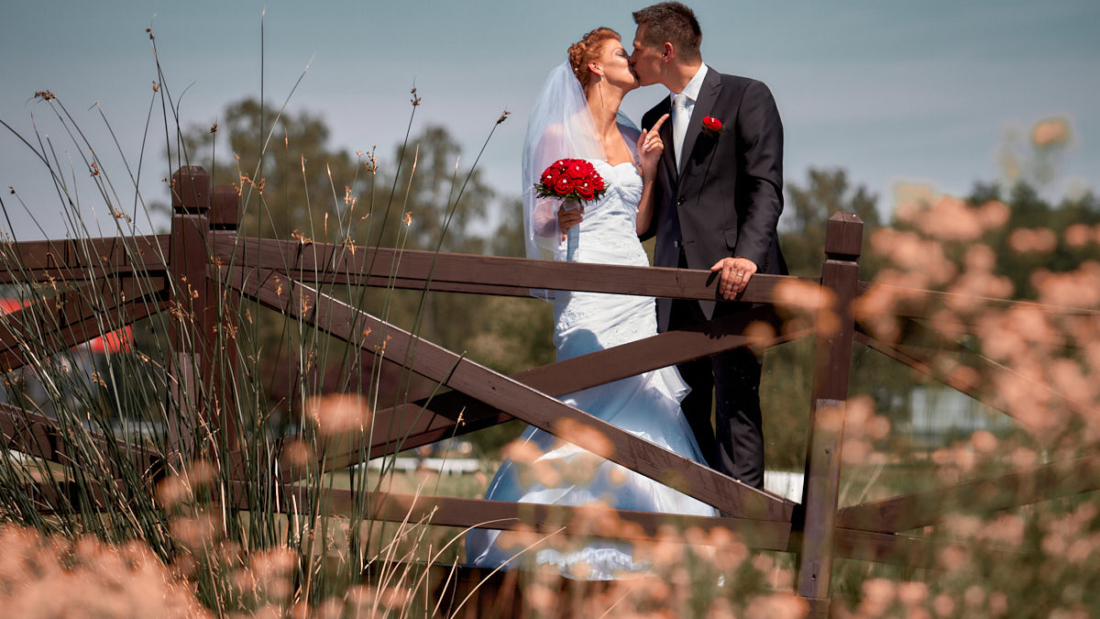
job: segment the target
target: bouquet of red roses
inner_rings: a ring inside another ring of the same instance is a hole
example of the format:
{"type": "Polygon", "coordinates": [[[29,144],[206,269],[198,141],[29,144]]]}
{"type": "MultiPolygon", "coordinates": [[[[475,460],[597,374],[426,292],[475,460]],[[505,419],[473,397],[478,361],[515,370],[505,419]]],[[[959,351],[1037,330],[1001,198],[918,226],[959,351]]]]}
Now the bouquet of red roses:
{"type": "MultiPolygon", "coordinates": [[[[582,159],[561,159],[552,164],[543,172],[539,183],[534,184],[539,198],[560,198],[568,210],[570,201],[576,204],[598,200],[606,191],[605,182],[590,162],[582,159]]],[[[567,245],[565,257],[566,261],[575,261],[579,240],[579,226],[575,226],[567,232],[567,245]]]]}
{"type": "Polygon", "coordinates": [[[550,197],[575,201],[579,203],[598,200],[606,190],[605,182],[590,162],[582,159],[561,159],[550,165],[542,174],[540,181],[535,187],[540,198],[550,197]]]}

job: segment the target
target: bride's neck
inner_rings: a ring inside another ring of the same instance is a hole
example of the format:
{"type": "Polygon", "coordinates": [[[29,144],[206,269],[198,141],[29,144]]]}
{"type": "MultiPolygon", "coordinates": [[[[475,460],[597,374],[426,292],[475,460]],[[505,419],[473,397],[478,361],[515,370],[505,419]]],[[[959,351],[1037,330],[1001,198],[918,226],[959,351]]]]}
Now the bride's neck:
{"type": "Polygon", "coordinates": [[[624,93],[613,87],[597,84],[590,87],[586,93],[587,103],[593,119],[597,133],[602,136],[612,136],[618,134],[617,115],[624,93]]]}

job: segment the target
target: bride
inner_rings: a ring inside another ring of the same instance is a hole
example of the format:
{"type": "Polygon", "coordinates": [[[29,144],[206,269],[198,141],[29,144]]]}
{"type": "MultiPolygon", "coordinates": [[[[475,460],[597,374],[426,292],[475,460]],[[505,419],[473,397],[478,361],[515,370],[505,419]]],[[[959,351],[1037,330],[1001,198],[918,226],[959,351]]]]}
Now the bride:
{"type": "MultiPolygon", "coordinates": [[[[664,147],[657,132],[667,115],[648,131],[639,131],[617,112],[624,95],[639,86],[617,32],[599,27],[569,48],[569,59],[551,73],[530,116],[523,158],[525,228],[528,257],[564,260],[567,244],[559,226],[557,200],[538,198],[533,185],[547,166],[564,157],[590,160],[608,188],[601,199],[586,206],[573,259],[580,262],[650,266],[637,232],[648,228],[652,216],[657,167],[664,147]]],[[[716,509],[612,462],[598,458],[533,426],[528,426],[510,452],[525,455],[505,460],[488,487],[485,499],[561,505],[603,504],[619,509],[715,517],[716,509]]],[[[688,390],[675,367],[668,367],[565,396],[562,401],[667,449],[706,464],[679,404],[688,390]]],[[[559,361],[656,335],[655,301],[651,297],[569,292],[533,291],[535,295],[553,302],[555,323],[554,340],[559,361]]],[[[590,580],[608,580],[623,572],[648,570],[646,562],[635,559],[629,543],[594,538],[573,552],[537,546],[520,556],[534,555],[535,563],[555,565],[565,576],[583,575],[590,580]]],[[[480,567],[515,566],[519,559],[511,560],[522,548],[507,546],[496,531],[477,529],[466,535],[467,562],[480,567]]],[[[567,226],[580,218],[566,211],[560,221],[567,226]]]]}

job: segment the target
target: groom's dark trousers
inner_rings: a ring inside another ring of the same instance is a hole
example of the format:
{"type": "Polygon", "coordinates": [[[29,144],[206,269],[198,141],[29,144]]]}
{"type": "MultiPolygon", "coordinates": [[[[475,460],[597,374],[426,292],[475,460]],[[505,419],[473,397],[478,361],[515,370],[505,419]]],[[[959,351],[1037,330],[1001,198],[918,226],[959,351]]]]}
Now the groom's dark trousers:
{"type": "MultiPolygon", "coordinates": [[[[757,265],[757,273],[786,274],[788,270],[778,247],[776,226],[783,206],[782,189],[783,128],[771,91],[760,81],[722,74],[709,67],[684,138],[680,165],[676,166],[670,122],[664,123],[660,132],[665,148],[658,170],[655,213],[650,230],[642,237],[656,236],[655,266],[706,270],[726,257],[747,258],[757,265]],[[702,132],[702,119],[709,116],[723,123],[718,135],[702,132]]],[[[749,349],[740,348],[681,365],[680,372],[693,390],[681,405],[712,468],[758,488],[763,486],[764,456],[759,389],[761,363],[749,349]],[[715,430],[710,425],[712,387],[714,391],[715,430]]],[[[709,301],[676,301],[657,299],[658,331],[684,328],[746,309],[744,304],[709,301]]],[[[668,96],[643,116],[643,128],[651,128],[671,107],[668,96]]]]}

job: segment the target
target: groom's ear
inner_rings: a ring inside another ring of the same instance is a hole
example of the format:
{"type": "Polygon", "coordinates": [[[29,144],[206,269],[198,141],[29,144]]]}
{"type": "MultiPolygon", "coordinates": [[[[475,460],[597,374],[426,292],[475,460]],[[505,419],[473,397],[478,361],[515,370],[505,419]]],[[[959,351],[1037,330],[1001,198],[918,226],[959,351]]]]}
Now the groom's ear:
{"type": "Polygon", "coordinates": [[[662,58],[666,61],[670,61],[676,57],[676,52],[675,48],[672,43],[666,41],[662,47],[662,58]]]}

